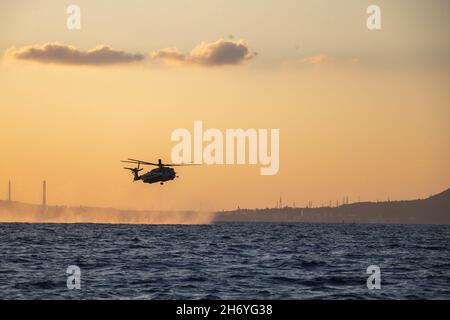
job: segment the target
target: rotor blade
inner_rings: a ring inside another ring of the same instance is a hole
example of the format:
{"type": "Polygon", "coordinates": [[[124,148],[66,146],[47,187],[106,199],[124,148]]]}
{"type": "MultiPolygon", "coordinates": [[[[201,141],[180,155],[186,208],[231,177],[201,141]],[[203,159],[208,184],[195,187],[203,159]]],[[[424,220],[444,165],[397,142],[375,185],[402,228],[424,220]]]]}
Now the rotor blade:
{"type": "Polygon", "coordinates": [[[153,163],[139,160],[135,159],[128,158],[128,160],[134,161],[135,163],[139,163],[143,164],[148,165],[158,166],[160,164],[156,163],[153,163]]]}
{"type": "Polygon", "coordinates": [[[122,167],[125,169],[132,170],[130,171],[135,171],[139,172],[143,170],[143,168],[136,168],[122,167]]]}
{"type": "Polygon", "coordinates": [[[201,164],[189,163],[173,164],[167,164],[163,163],[162,165],[164,166],[168,166],[172,167],[173,166],[194,166],[199,165],[201,164]]]}
{"type": "Polygon", "coordinates": [[[138,160],[130,159],[128,160],[121,160],[121,162],[127,163],[131,163],[141,165],[139,164],[144,165],[151,165],[158,166],[158,164],[154,163],[147,162],[138,160]]]}
{"type": "Polygon", "coordinates": [[[170,166],[168,167],[177,166],[188,166],[199,165],[201,164],[189,163],[182,163],[178,164],[168,163],[156,163],[148,162],[130,158],[127,159],[129,160],[122,160],[122,162],[129,163],[139,164],[157,166],[170,166]]]}

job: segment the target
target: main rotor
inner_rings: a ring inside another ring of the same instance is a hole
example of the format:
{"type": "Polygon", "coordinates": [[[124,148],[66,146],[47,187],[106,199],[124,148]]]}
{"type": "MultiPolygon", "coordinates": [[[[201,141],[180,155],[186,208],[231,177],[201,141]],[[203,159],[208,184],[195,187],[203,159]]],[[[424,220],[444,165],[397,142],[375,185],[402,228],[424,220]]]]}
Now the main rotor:
{"type": "Polygon", "coordinates": [[[163,163],[161,159],[160,160],[159,158],[157,163],[143,161],[141,160],[128,158],[127,160],[120,160],[122,161],[120,162],[137,164],[137,168],[135,169],[139,169],[141,165],[145,165],[156,166],[160,168],[165,167],[183,166],[187,166],[196,165],[196,164],[189,163],[185,164],[179,164],[167,163],[163,163]]]}

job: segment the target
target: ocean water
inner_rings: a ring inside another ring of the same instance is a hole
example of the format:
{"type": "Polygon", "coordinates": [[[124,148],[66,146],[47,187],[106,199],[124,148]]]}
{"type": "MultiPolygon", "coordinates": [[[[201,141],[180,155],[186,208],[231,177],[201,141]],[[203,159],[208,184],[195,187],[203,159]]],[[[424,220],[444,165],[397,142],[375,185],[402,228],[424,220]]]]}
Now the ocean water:
{"type": "Polygon", "coordinates": [[[450,226],[424,225],[385,225],[278,223],[225,223],[206,225],[118,225],[96,224],[48,224],[4,223],[0,225],[0,299],[450,299],[450,226]],[[378,265],[381,271],[381,289],[368,290],[366,268],[371,265],[378,265]],[[67,289],[68,265],[77,265],[81,271],[81,289],[67,289]]]}

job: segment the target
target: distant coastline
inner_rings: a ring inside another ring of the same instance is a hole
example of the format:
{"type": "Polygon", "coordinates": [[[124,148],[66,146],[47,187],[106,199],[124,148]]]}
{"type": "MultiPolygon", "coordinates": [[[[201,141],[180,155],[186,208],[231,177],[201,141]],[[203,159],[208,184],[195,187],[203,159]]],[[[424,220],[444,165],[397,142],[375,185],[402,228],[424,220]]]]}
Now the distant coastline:
{"type": "Polygon", "coordinates": [[[291,207],[256,209],[241,209],[229,211],[215,212],[177,211],[153,211],[123,210],[111,208],[87,207],[45,206],[20,202],[0,200],[0,222],[83,223],[147,224],[203,224],[227,222],[305,222],[328,223],[371,223],[394,224],[450,224],[450,189],[425,199],[376,202],[360,202],[332,207],[318,207],[314,208],[302,207],[291,207]]]}
{"type": "Polygon", "coordinates": [[[373,202],[361,202],[341,205],[336,207],[296,208],[290,207],[258,209],[241,209],[216,213],[214,222],[230,222],[234,221],[249,222],[312,222],[335,223],[372,223],[395,224],[450,224],[450,189],[447,190],[425,199],[395,201],[373,202]]]}

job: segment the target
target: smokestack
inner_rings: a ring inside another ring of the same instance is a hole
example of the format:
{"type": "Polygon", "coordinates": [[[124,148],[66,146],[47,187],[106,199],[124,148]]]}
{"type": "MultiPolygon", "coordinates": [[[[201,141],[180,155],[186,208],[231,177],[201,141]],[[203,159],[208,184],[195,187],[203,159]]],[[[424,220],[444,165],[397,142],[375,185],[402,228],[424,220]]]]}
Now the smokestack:
{"type": "Polygon", "coordinates": [[[8,186],[8,201],[11,201],[11,181],[9,181],[8,186]]]}
{"type": "Polygon", "coordinates": [[[46,182],[44,179],[43,184],[43,195],[42,204],[45,208],[46,204],[46,182]]]}

